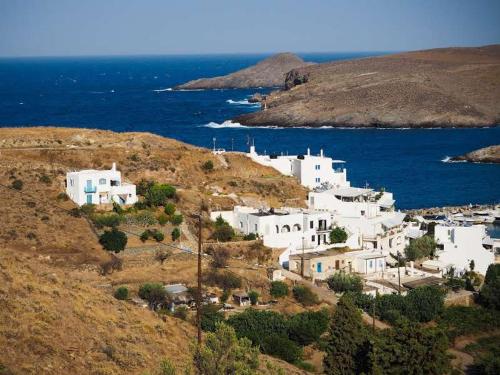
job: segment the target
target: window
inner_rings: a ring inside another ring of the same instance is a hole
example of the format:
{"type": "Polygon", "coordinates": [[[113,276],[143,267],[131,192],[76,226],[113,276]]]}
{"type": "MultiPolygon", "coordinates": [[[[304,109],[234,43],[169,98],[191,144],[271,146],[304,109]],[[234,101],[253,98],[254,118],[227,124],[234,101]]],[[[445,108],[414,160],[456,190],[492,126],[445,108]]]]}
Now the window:
{"type": "Polygon", "coordinates": [[[312,235],[311,240],[313,243],[315,240],[315,235],[312,235]]]}
{"type": "Polygon", "coordinates": [[[315,165],[315,170],[320,170],[320,165],[315,165]]]}
{"type": "Polygon", "coordinates": [[[256,223],[254,227],[255,228],[255,232],[259,231],[258,230],[258,226],[256,223]]]}
{"type": "Polygon", "coordinates": [[[369,263],[369,267],[370,269],[373,268],[373,260],[370,260],[369,263]]]}
{"type": "Polygon", "coordinates": [[[243,227],[243,223],[241,220],[239,224],[240,225],[240,229],[244,228],[243,227]]]}
{"type": "Polygon", "coordinates": [[[316,179],[315,177],[315,182],[318,183],[320,183],[321,180],[318,176],[316,179]]]}
{"type": "Polygon", "coordinates": [[[99,185],[105,185],[106,183],[106,179],[104,178],[100,178],[99,181],[99,185]]]}
{"type": "Polygon", "coordinates": [[[70,186],[74,186],[74,181],[72,177],[70,180],[70,186]]]}
{"type": "Polygon", "coordinates": [[[361,210],[361,216],[364,216],[365,215],[365,211],[363,210],[361,210]]]}
{"type": "Polygon", "coordinates": [[[313,229],[314,227],[314,221],[310,221],[310,229],[313,229]]]}
{"type": "Polygon", "coordinates": [[[393,240],[391,237],[389,240],[389,246],[391,249],[393,244],[393,240]]]}

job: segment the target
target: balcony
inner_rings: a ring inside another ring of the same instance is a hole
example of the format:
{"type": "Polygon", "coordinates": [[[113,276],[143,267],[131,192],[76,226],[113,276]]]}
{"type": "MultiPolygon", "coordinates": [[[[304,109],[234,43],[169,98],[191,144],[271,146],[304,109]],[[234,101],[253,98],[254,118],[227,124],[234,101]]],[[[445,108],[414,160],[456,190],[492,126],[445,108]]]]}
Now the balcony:
{"type": "Polygon", "coordinates": [[[87,193],[96,193],[96,186],[85,186],[84,188],[84,192],[87,193]]]}

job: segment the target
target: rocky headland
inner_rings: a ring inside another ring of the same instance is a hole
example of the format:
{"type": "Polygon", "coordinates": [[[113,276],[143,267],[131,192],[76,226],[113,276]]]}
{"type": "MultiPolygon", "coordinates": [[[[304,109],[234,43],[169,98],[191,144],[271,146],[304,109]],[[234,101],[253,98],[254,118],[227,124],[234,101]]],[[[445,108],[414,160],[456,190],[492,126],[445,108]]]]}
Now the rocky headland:
{"type": "Polygon", "coordinates": [[[174,89],[220,89],[243,88],[274,87],[282,87],[285,82],[285,75],[291,70],[302,67],[307,66],[312,64],[305,62],[299,57],[291,53],[280,53],[267,58],[252,66],[224,76],[197,79],[174,87],[174,89]]]}
{"type": "Polygon", "coordinates": [[[297,68],[288,72],[282,85],[283,89],[270,94],[262,102],[263,110],[238,117],[232,120],[248,126],[315,127],[378,127],[393,128],[410,127],[414,128],[433,127],[481,127],[494,126],[500,123],[500,44],[475,48],[447,48],[410,52],[353,60],[318,64],[297,68]]]}
{"type": "Polygon", "coordinates": [[[500,145],[494,145],[487,147],[483,148],[467,153],[463,155],[450,158],[450,161],[464,161],[478,163],[500,163],[500,145]]]}

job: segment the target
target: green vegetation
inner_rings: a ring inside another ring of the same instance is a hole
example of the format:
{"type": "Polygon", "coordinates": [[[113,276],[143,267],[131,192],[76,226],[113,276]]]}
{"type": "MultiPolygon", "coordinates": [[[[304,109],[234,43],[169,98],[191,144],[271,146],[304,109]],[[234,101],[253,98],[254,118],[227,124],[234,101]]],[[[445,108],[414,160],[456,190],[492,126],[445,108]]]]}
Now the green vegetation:
{"type": "Polygon", "coordinates": [[[176,370],[174,366],[170,361],[169,359],[165,359],[161,361],[159,367],[159,375],[176,375],[176,370]]]}
{"type": "Polygon", "coordinates": [[[145,205],[151,207],[155,207],[164,206],[168,204],[168,199],[173,199],[176,195],[176,190],[173,186],[166,184],[161,184],[151,180],[146,180],[142,179],[137,185],[137,194],[143,196],[145,205]]]}
{"type": "Polygon", "coordinates": [[[176,227],[176,228],[173,229],[171,233],[171,237],[173,242],[177,241],[180,238],[181,234],[180,229],[176,227]]]}
{"type": "Polygon", "coordinates": [[[113,227],[110,231],[106,230],[99,238],[99,242],[105,249],[109,251],[113,251],[117,253],[124,250],[128,240],[125,233],[113,227]]]}
{"type": "Polygon", "coordinates": [[[299,345],[287,338],[287,337],[275,334],[272,334],[264,338],[261,348],[264,353],[271,355],[291,363],[299,362],[302,358],[303,354],[303,350],[299,345]]]}
{"type": "Polygon", "coordinates": [[[243,240],[248,241],[256,240],[257,239],[257,235],[254,233],[250,233],[248,234],[243,237],[243,240]]]}
{"type": "Polygon", "coordinates": [[[319,300],[317,296],[309,287],[301,285],[296,285],[292,290],[293,295],[296,300],[300,303],[305,306],[310,306],[315,305],[319,303],[319,300]]]}
{"type": "Polygon", "coordinates": [[[67,201],[69,200],[69,196],[64,192],[62,192],[58,194],[56,198],[59,201],[67,201]]]}
{"type": "Polygon", "coordinates": [[[129,291],[127,287],[124,286],[120,286],[122,287],[117,288],[114,293],[114,297],[119,300],[127,300],[129,297],[129,291]]]}
{"type": "Polygon", "coordinates": [[[410,243],[405,249],[405,256],[408,261],[415,261],[415,260],[431,256],[433,256],[436,248],[436,244],[433,237],[427,235],[423,235],[425,236],[410,241],[410,243]]]}
{"type": "Polygon", "coordinates": [[[347,233],[346,232],[343,228],[337,227],[332,229],[329,236],[330,238],[330,243],[334,244],[339,243],[345,243],[348,237],[347,233]]]}
{"type": "Polygon", "coordinates": [[[271,281],[270,292],[271,296],[275,298],[278,298],[287,296],[289,292],[288,286],[285,282],[281,281],[273,281],[272,283],[271,281]]]}
{"type": "Polygon", "coordinates": [[[148,229],[144,231],[140,236],[141,241],[144,242],[148,240],[149,238],[153,238],[155,241],[160,242],[164,240],[164,234],[160,231],[156,229],[148,229]]]}
{"type": "Polygon", "coordinates": [[[250,297],[251,305],[253,306],[257,305],[259,297],[259,293],[257,291],[253,290],[248,293],[249,299],[250,297]]]}
{"type": "Polygon", "coordinates": [[[304,346],[317,342],[322,334],[327,330],[330,318],[328,311],[329,310],[323,309],[319,311],[307,311],[293,315],[288,321],[288,325],[289,337],[298,344],[304,346]]]}
{"type": "Polygon", "coordinates": [[[202,305],[201,312],[201,326],[204,331],[210,331],[212,332],[216,330],[217,324],[224,321],[224,314],[219,311],[220,307],[216,305],[212,304],[202,305]]]}
{"type": "Polygon", "coordinates": [[[167,294],[165,289],[163,285],[156,283],[145,283],[140,286],[138,293],[139,297],[147,301],[151,309],[155,310],[160,307],[167,302],[167,294]]]}
{"type": "Polygon", "coordinates": [[[111,228],[119,226],[123,219],[122,216],[119,215],[115,213],[106,213],[102,214],[92,214],[91,219],[94,224],[97,228],[109,227],[111,228]]]}
{"type": "Polygon", "coordinates": [[[167,203],[166,203],[164,207],[164,211],[166,215],[170,216],[174,215],[176,211],[176,207],[174,203],[169,202],[167,203]]]}
{"type": "Polygon", "coordinates": [[[16,190],[22,190],[24,184],[22,180],[18,179],[16,179],[11,183],[11,187],[16,190]]]}
{"type": "Polygon", "coordinates": [[[175,214],[171,216],[170,220],[173,225],[177,226],[182,224],[183,220],[183,216],[180,214],[175,214]]]}
{"type": "Polygon", "coordinates": [[[211,236],[212,239],[223,242],[231,241],[234,237],[235,233],[232,227],[220,216],[218,216],[214,224],[214,230],[211,236]]]}
{"type": "Polygon", "coordinates": [[[363,289],[363,284],[362,280],[359,276],[351,274],[347,274],[341,271],[334,274],[327,279],[327,283],[330,289],[338,293],[349,292],[361,292],[363,289]]]}
{"type": "Polygon", "coordinates": [[[220,272],[215,269],[205,273],[204,277],[207,284],[213,286],[218,286],[223,289],[226,290],[241,288],[242,284],[242,279],[238,276],[234,274],[227,271],[223,272],[220,272]]]}
{"type": "Polygon", "coordinates": [[[179,306],[177,307],[176,307],[173,316],[174,314],[174,317],[184,320],[188,319],[187,318],[188,312],[188,308],[185,306],[179,306]]]}
{"type": "Polygon", "coordinates": [[[492,332],[498,329],[498,323],[500,320],[500,312],[496,310],[483,308],[483,307],[450,306],[445,308],[438,320],[438,325],[446,331],[449,338],[452,339],[462,335],[476,334],[484,332],[492,332]]]}
{"type": "Polygon", "coordinates": [[[500,335],[494,335],[494,336],[479,338],[477,341],[466,346],[465,351],[474,356],[474,363],[471,369],[471,373],[490,375],[495,375],[500,374],[500,335]]]}
{"type": "Polygon", "coordinates": [[[52,183],[52,179],[47,175],[46,174],[42,174],[39,179],[39,181],[48,185],[50,185],[52,183]]]}
{"type": "Polygon", "coordinates": [[[483,306],[494,309],[500,310],[500,264],[490,264],[487,270],[485,278],[484,284],[481,289],[480,294],[480,302],[483,306]]]}
{"type": "Polygon", "coordinates": [[[214,165],[212,161],[210,160],[208,160],[204,162],[201,167],[203,171],[208,172],[209,172],[213,171],[214,167],[214,165]]]}
{"type": "Polygon", "coordinates": [[[157,217],[157,220],[159,224],[163,226],[169,221],[169,217],[164,213],[160,213],[157,217]]]}

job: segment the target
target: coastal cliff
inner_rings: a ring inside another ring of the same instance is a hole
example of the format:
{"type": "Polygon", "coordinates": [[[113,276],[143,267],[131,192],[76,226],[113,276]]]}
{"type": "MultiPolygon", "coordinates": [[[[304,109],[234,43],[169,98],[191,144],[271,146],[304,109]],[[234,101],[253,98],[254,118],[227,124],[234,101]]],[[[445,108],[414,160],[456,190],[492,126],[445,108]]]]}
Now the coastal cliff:
{"type": "Polygon", "coordinates": [[[500,123],[500,44],[476,48],[447,48],[410,52],[363,59],[318,64],[294,69],[286,74],[283,90],[273,92],[265,98],[265,110],[236,117],[233,121],[249,126],[314,127],[328,126],[337,127],[386,127],[390,128],[407,127],[480,127],[493,126],[500,123]]]}
{"type": "Polygon", "coordinates": [[[174,89],[214,89],[273,87],[283,87],[285,80],[285,76],[290,70],[306,66],[311,64],[305,62],[299,57],[291,53],[280,53],[267,58],[252,66],[224,76],[197,79],[174,87],[174,89]]]}
{"type": "Polygon", "coordinates": [[[454,157],[449,160],[453,161],[465,161],[479,163],[500,163],[500,145],[494,145],[487,147],[483,148],[467,153],[463,155],[454,157]]]}

